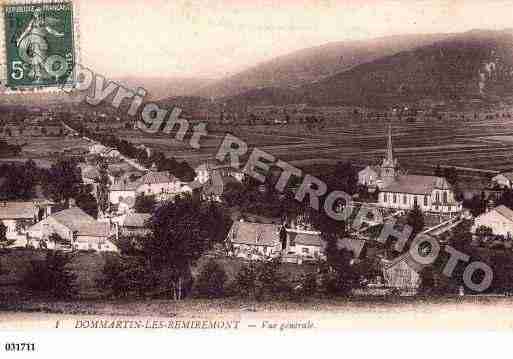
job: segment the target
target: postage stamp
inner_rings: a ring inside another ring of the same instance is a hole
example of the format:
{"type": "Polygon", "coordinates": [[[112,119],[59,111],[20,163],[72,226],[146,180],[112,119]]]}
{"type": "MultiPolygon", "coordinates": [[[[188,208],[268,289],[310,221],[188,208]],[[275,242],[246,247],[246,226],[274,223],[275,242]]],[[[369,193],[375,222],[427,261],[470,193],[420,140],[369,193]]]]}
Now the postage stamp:
{"type": "Polygon", "coordinates": [[[38,2],[24,3],[12,2],[4,4],[2,10],[4,39],[4,44],[2,53],[4,66],[4,80],[6,87],[12,90],[28,88],[42,88],[61,87],[73,79],[73,73],[76,61],[76,52],[74,18],[74,8],[72,3],[68,1],[50,2],[38,2]]]}

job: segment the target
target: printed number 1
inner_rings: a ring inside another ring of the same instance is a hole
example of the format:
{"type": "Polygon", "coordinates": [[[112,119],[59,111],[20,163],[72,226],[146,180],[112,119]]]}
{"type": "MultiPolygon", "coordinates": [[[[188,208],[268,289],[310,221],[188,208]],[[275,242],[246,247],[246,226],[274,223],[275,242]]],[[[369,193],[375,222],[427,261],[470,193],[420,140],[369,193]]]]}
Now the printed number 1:
{"type": "Polygon", "coordinates": [[[11,77],[15,80],[21,80],[24,76],[24,70],[22,66],[22,62],[20,61],[13,61],[12,64],[12,70],[11,77]]]}

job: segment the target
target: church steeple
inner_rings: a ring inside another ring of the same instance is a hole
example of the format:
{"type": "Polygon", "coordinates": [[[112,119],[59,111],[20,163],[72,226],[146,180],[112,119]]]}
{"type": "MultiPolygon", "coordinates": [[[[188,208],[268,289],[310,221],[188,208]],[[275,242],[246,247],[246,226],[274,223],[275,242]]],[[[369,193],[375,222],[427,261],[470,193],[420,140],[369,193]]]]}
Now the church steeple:
{"type": "Polygon", "coordinates": [[[392,128],[390,123],[388,127],[387,144],[387,148],[386,155],[381,166],[381,177],[394,177],[397,175],[398,165],[397,160],[394,158],[392,140],[392,128]]]}
{"type": "Polygon", "coordinates": [[[387,151],[386,160],[390,163],[394,163],[393,153],[392,140],[392,128],[391,124],[389,124],[388,129],[387,149],[387,151]]]}

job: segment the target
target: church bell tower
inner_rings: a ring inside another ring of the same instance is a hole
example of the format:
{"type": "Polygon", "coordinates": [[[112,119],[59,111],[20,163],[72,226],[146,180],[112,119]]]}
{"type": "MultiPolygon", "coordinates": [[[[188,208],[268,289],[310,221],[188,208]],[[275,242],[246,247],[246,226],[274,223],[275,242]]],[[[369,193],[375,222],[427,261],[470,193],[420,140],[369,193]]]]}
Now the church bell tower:
{"type": "Polygon", "coordinates": [[[391,179],[395,178],[398,174],[398,163],[396,159],[394,159],[392,140],[392,128],[390,123],[388,127],[387,148],[386,156],[383,160],[381,167],[381,176],[383,179],[387,178],[391,179]]]}

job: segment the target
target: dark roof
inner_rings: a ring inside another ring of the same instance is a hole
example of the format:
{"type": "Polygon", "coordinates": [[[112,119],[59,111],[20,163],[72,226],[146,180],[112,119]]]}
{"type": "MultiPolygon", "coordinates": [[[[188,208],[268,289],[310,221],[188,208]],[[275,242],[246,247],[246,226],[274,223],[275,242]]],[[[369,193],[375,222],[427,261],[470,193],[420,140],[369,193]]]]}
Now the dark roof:
{"type": "Polygon", "coordinates": [[[291,229],[287,229],[287,234],[290,240],[293,240],[296,244],[308,246],[316,246],[321,247],[323,243],[319,232],[305,231],[291,229]]]}
{"type": "Polygon", "coordinates": [[[431,194],[434,189],[452,189],[451,185],[447,182],[445,178],[433,176],[413,175],[401,175],[394,180],[382,189],[382,192],[404,193],[413,194],[421,194],[426,195],[431,194]]]}

